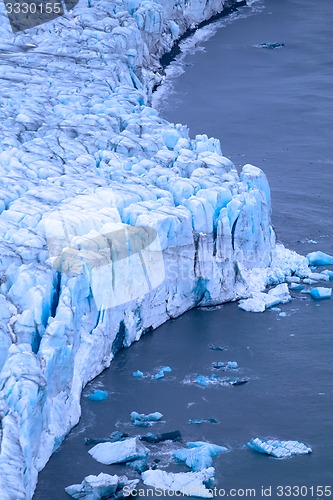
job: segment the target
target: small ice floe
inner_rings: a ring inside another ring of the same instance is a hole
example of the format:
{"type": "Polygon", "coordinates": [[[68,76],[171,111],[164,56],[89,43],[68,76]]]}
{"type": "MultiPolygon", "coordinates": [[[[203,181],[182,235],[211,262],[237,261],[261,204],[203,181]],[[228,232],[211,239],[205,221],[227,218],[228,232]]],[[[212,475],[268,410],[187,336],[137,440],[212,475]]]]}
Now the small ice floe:
{"type": "Polygon", "coordinates": [[[251,298],[245,299],[239,301],[238,307],[248,312],[264,312],[265,309],[273,307],[281,303],[283,304],[291,301],[291,297],[289,291],[287,283],[282,283],[271,289],[267,293],[261,292],[253,292],[251,298]]]}
{"type": "Polygon", "coordinates": [[[224,447],[212,443],[198,441],[198,442],[187,442],[187,448],[180,449],[173,451],[173,457],[177,459],[178,461],[183,462],[194,471],[200,471],[212,466],[212,458],[219,454],[219,453],[228,451],[228,449],[224,447]]]}
{"type": "Polygon", "coordinates": [[[332,295],[332,290],[331,288],[319,287],[315,287],[317,288],[313,288],[310,292],[311,297],[317,300],[324,299],[329,299],[332,295]]]}
{"type": "Polygon", "coordinates": [[[285,45],[284,43],[276,42],[265,42],[267,43],[262,43],[258,45],[254,45],[254,47],[257,47],[271,49],[275,49],[284,47],[285,45]]]}
{"type": "Polygon", "coordinates": [[[228,346],[222,346],[210,345],[209,348],[211,350],[219,351],[223,351],[228,349],[228,346]]]}
{"type": "Polygon", "coordinates": [[[312,449],[306,445],[297,441],[282,441],[274,439],[265,440],[258,438],[253,438],[245,445],[249,448],[260,453],[268,454],[276,458],[288,458],[293,455],[306,454],[311,453],[312,449]]]}
{"type": "Polygon", "coordinates": [[[172,431],[159,434],[149,433],[145,436],[141,436],[140,439],[142,441],[155,444],[160,442],[169,441],[178,442],[182,441],[182,437],[180,432],[181,431],[177,430],[176,431],[172,431]]]}
{"type": "Polygon", "coordinates": [[[133,371],[132,375],[137,378],[143,378],[144,376],[143,372],[139,370],[138,370],[134,372],[133,371]]]}
{"type": "Polygon", "coordinates": [[[156,412],[148,414],[140,414],[137,412],[133,411],[131,414],[131,421],[137,426],[146,427],[150,426],[155,422],[160,421],[163,416],[160,412],[156,412]]]}
{"type": "Polygon", "coordinates": [[[199,375],[195,377],[194,382],[198,384],[199,386],[203,387],[207,387],[213,385],[229,386],[230,385],[242,385],[248,382],[248,378],[222,378],[215,374],[208,376],[199,375]]]}
{"type": "Polygon", "coordinates": [[[141,442],[138,438],[130,438],[125,440],[112,443],[99,443],[87,452],[97,461],[103,464],[108,465],[118,463],[122,463],[138,459],[143,459],[148,455],[149,451],[141,442]]]}
{"type": "Polygon", "coordinates": [[[148,470],[143,473],[141,477],[145,485],[157,488],[160,490],[165,490],[177,492],[180,492],[184,495],[205,498],[213,498],[213,493],[210,488],[213,481],[215,470],[212,466],[199,472],[191,472],[171,473],[161,470],[148,470]]]}
{"type": "Polygon", "coordinates": [[[88,395],[88,399],[94,401],[101,401],[107,399],[109,395],[107,391],[97,389],[90,394],[88,395]]]}
{"type": "Polygon", "coordinates": [[[299,283],[294,283],[294,282],[290,284],[289,288],[292,290],[299,291],[304,289],[304,286],[303,285],[299,283]]]}
{"type": "Polygon", "coordinates": [[[309,278],[304,278],[303,281],[304,284],[313,285],[313,284],[317,284],[318,282],[319,281],[309,278]]]}
{"type": "Polygon", "coordinates": [[[310,279],[318,281],[329,281],[329,276],[326,274],[315,272],[313,272],[309,274],[308,277],[310,279]]]}
{"type": "Polygon", "coordinates": [[[306,256],[310,265],[312,266],[333,265],[333,256],[331,256],[325,253],[320,251],[315,251],[317,252],[312,252],[310,253],[306,256]]]}
{"type": "Polygon", "coordinates": [[[200,424],[205,423],[218,424],[219,422],[220,421],[214,418],[208,418],[206,419],[189,419],[189,423],[192,424],[200,424]]]}
{"type": "Polygon", "coordinates": [[[280,312],[279,315],[279,317],[286,317],[287,316],[286,312],[280,312]]]}
{"type": "Polygon", "coordinates": [[[85,477],[81,484],[76,484],[66,487],[65,490],[68,495],[75,499],[99,500],[105,498],[110,498],[117,493],[117,497],[121,495],[121,490],[126,486],[130,489],[134,489],[139,480],[128,480],[127,476],[122,476],[112,475],[101,473],[97,476],[91,475],[85,477]]]}
{"type": "Polygon", "coordinates": [[[222,362],[212,363],[213,368],[225,371],[227,369],[237,369],[238,367],[238,363],[234,361],[230,361],[226,363],[222,362]]]}
{"type": "Polygon", "coordinates": [[[155,379],[159,379],[164,378],[165,373],[170,373],[172,370],[170,366],[163,366],[165,367],[161,367],[158,373],[154,374],[151,378],[155,379]]]}

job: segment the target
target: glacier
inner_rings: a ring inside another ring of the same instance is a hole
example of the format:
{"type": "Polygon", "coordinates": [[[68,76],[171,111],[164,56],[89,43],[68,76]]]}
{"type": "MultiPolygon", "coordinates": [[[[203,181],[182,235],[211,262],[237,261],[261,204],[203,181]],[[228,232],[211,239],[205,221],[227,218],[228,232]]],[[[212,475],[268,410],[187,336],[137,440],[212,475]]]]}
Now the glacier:
{"type": "Polygon", "coordinates": [[[269,186],[265,174],[258,168],[247,163],[239,174],[232,162],[223,156],[219,140],[202,134],[192,139],[185,125],[167,123],[150,104],[154,87],[164,80],[159,60],[185,31],[221,11],[228,3],[223,0],[97,0],[91,3],[81,0],[75,8],[56,20],[15,35],[11,32],[4,5],[0,4],[0,33],[1,41],[0,86],[2,98],[0,112],[0,410],[0,488],[2,500],[22,500],[32,498],[39,472],[80,417],[80,398],[83,387],[109,365],[119,348],[129,346],[146,332],[198,305],[208,306],[249,297],[264,290],[265,286],[282,283],[286,276],[308,277],[308,260],[278,244],[270,222],[271,206],[269,186]]]}

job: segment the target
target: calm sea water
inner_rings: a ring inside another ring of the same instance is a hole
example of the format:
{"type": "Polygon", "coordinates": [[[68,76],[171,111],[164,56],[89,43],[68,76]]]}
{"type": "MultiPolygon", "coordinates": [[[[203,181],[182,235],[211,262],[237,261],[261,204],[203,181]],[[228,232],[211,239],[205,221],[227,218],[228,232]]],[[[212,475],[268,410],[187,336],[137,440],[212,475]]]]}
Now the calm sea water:
{"type": "MultiPolygon", "coordinates": [[[[88,386],[82,399],[82,419],[41,473],[34,500],[67,499],[64,486],[81,482],[85,475],[103,473],[137,475],[126,466],[104,466],[91,459],[84,437],[106,437],[116,429],[135,435],[146,431],[130,425],[130,411],[146,412],[160,411],[165,417],[149,431],[163,432],[180,429],[184,440],[206,440],[229,447],[230,452],[214,459],[217,486],[229,492],[231,488],[256,488],[256,498],[263,498],[260,488],[272,486],[271,498],[279,499],[277,486],[308,486],[308,493],[302,498],[318,498],[309,487],[332,486],[333,472],[333,300],[315,302],[307,296],[294,292],[294,301],[281,307],[286,318],[271,310],[258,315],[239,311],[236,304],[226,304],[213,310],[193,310],[159,328],[116,356],[111,367],[88,386]],[[285,460],[275,460],[243,448],[247,441],[256,436],[300,440],[312,446],[313,454],[285,460]],[[211,364],[217,361],[238,361],[238,376],[250,377],[249,383],[243,386],[202,388],[185,382],[199,374],[212,374],[211,364]],[[170,365],[173,371],[162,380],[137,380],[130,374],[136,370],[153,373],[162,365],[170,365]],[[110,398],[101,402],[90,402],[86,396],[96,388],[109,390],[110,398]],[[195,425],[187,423],[190,418],[216,418],[220,423],[195,425]],[[228,346],[227,350],[220,352],[209,349],[210,344],[228,346]]],[[[270,182],[273,201],[273,221],[279,237],[288,246],[303,254],[318,249],[333,253],[332,165],[333,67],[333,4],[331,0],[264,0],[257,5],[264,7],[258,14],[242,17],[218,30],[214,36],[203,44],[204,50],[187,57],[186,71],[173,82],[174,90],[162,105],[162,115],[172,121],[188,123],[192,135],[205,132],[221,139],[223,152],[238,165],[250,162],[264,169],[270,182]],[[254,46],[266,42],[285,43],[284,48],[271,50],[254,46]]],[[[183,471],[187,468],[169,461],[170,445],[152,447],[152,458],[160,459],[159,467],[172,471],[183,471]]],[[[245,497],[240,489],[235,498],[245,497]]],[[[289,496],[286,489],[282,498],[289,496]]]]}

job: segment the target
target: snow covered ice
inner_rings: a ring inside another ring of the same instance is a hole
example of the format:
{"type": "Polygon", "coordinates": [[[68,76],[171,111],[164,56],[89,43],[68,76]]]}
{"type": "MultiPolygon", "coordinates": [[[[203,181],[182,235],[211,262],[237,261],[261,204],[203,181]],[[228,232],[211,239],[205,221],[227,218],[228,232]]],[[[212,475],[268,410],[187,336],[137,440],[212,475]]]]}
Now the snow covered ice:
{"type": "Polygon", "coordinates": [[[312,449],[306,445],[297,441],[280,441],[275,439],[263,440],[259,438],[255,438],[248,442],[246,446],[258,452],[270,455],[276,458],[288,458],[294,455],[304,454],[308,454],[312,452],[312,449]]]}
{"type": "Polygon", "coordinates": [[[80,398],[83,387],[111,363],[115,353],[140,338],[143,333],[197,305],[212,305],[248,297],[295,274],[303,278],[309,274],[308,260],[276,243],[270,220],[270,194],[267,179],[260,169],[248,164],[238,173],[232,161],[223,156],[219,140],[202,134],[190,139],[187,127],[168,123],[149,105],[153,87],[163,80],[158,58],[171,48],[175,39],[191,27],[220,11],[225,2],[218,0],[203,1],[167,0],[163,1],[95,0],[91,8],[83,1],[64,16],[39,27],[12,35],[3,2],[0,6],[1,63],[0,68],[0,89],[5,98],[0,111],[0,349],[0,383],[2,428],[0,450],[0,489],[4,500],[23,500],[32,498],[38,473],[80,417],[80,398]]]}
{"type": "Polygon", "coordinates": [[[161,470],[148,470],[141,475],[144,484],[163,490],[168,490],[176,492],[180,492],[184,495],[206,498],[212,498],[214,493],[206,487],[205,483],[209,482],[213,479],[215,470],[212,466],[199,472],[189,472],[171,473],[161,470]]]}
{"type": "Polygon", "coordinates": [[[149,451],[140,441],[138,438],[130,438],[130,439],[119,441],[112,443],[109,442],[105,443],[100,443],[93,447],[88,453],[97,461],[103,464],[108,465],[117,463],[121,463],[144,458],[148,455],[149,451]]]}
{"type": "Polygon", "coordinates": [[[101,472],[98,476],[90,475],[84,478],[81,484],[76,484],[66,487],[65,490],[68,495],[75,499],[97,500],[110,497],[124,488],[125,486],[130,489],[134,489],[139,480],[130,480],[125,476],[109,475],[101,472]]]}

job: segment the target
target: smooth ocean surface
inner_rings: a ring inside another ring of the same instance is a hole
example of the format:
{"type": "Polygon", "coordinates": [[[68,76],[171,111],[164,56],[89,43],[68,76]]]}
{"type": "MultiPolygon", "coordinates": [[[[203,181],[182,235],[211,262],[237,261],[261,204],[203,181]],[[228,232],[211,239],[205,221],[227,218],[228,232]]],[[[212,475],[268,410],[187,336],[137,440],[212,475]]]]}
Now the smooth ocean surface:
{"type": "MultiPolygon", "coordinates": [[[[132,435],[147,432],[130,424],[130,411],[163,413],[163,420],[147,430],[154,433],[180,429],[184,440],[206,440],[229,447],[230,452],[214,459],[217,488],[256,488],[256,498],[262,498],[261,487],[273,487],[270,498],[288,498],[277,494],[276,486],[333,486],[333,299],[317,302],[298,292],[293,292],[294,301],[280,308],[288,315],[281,317],[275,310],[256,315],[237,310],[237,304],[226,304],[213,310],[193,310],[159,328],[116,356],[111,367],[89,385],[84,391],[81,420],[41,473],[34,500],[66,500],[64,486],[82,481],[85,475],[103,472],[139,477],[126,466],[102,466],[88,455],[84,437],[107,437],[113,430],[121,430],[132,435]],[[313,447],[312,455],[276,460],[242,448],[249,439],[256,436],[299,440],[313,447]],[[239,371],[225,374],[251,378],[244,386],[202,388],[185,382],[199,374],[208,375],[213,373],[211,364],[217,361],[238,361],[239,371]],[[138,369],[146,373],[154,373],[162,365],[170,365],[173,371],[162,380],[135,379],[130,373],[138,369]],[[101,402],[90,402],[86,396],[96,388],[108,390],[111,397],[101,402]],[[187,423],[189,418],[216,418],[220,423],[195,425],[187,423]],[[221,352],[208,349],[211,344],[229,347],[221,352]]],[[[187,57],[185,72],[172,82],[175,88],[162,105],[162,115],[169,120],[189,124],[191,135],[205,133],[221,138],[223,152],[238,165],[250,162],[264,169],[270,182],[273,207],[273,222],[281,242],[303,254],[317,249],[333,254],[333,175],[332,119],[333,113],[333,6],[332,0],[264,0],[257,5],[264,10],[254,15],[244,16],[220,29],[211,39],[203,43],[204,50],[187,57]],[[285,43],[284,48],[271,50],[254,46],[266,42],[285,43]]],[[[159,467],[176,472],[188,469],[170,461],[168,453],[174,445],[156,445],[151,459],[160,458],[159,467]]],[[[302,498],[322,498],[309,490],[302,498]]],[[[235,498],[242,498],[240,491],[235,498]]]]}

